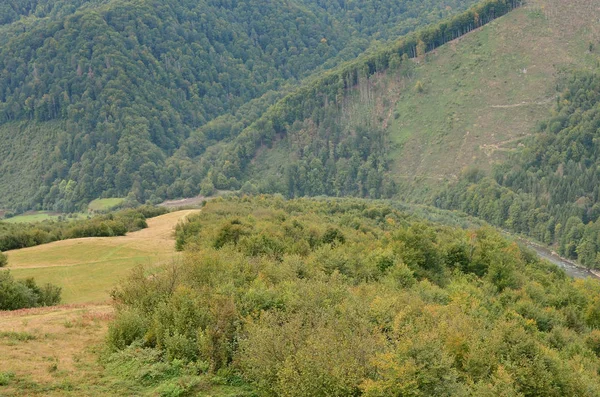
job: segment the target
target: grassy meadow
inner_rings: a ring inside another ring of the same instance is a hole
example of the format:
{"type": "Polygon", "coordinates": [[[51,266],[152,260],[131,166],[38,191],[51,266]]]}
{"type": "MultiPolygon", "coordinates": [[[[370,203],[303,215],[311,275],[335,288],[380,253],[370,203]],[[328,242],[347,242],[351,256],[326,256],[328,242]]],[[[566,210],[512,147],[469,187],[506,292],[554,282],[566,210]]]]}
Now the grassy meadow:
{"type": "Polygon", "coordinates": [[[411,83],[404,89],[398,88],[401,93],[394,109],[395,116],[388,128],[393,147],[392,156],[392,172],[399,181],[414,180],[436,182],[456,178],[468,164],[485,169],[503,159],[534,132],[537,121],[546,118],[554,105],[562,70],[567,67],[584,68],[595,66],[598,58],[598,49],[590,52],[587,45],[600,39],[600,31],[593,22],[598,20],[600,10],[589,7],[589,1],[577,0],[568,3],[557,0],[531,0],[525,7],[516,10],[473,33],[438,49],[416,65],[411,75],[411,83]],[[423,88],[421,92],[415,89],[416,82],[421,82],[423,88]]]}
{"type": "Polygon", "coordinates": [[[70,220],[85,219],[88,215],[84,213],[67,214],[50,212],[46,211],[32,211],[9,218],[3,219],[2,218],[2,222],[11,223],[32,223],[45,221],[50,220],[56,221],[60,218],[70,220]]]}
{"type": "Polygon", "coordinates": [[[98,212],[105,211],[109,211],[113,209],[122,204],[125,200],[125,198],[106,198],[102,199],[96,199],[89,203],[88,208],[91,211],[98,212]]]}
{"type": "MultiPolygon", "coordinates": [[[[113,309],[107,302],[110,290],[137,265],[153,266],[176,260],[179,254],[174,249],[173,229],[177,222],[197,210],[187,210],[174,212],[148,220],[148,228],[121,237],[72,239],[8,252],[10,270],[16,278],[34,277],[40,283],[49,282],[63,287],[63,306],[29,309],[0,313],[0,396],[17,395],[63,396],[156,395],[154,391],[138,383],[124,380],[116,368],[104,370],[97,360],[113,309]]],[[[215,389],[222,396],[228,395],[229,386],[215,389]]]]}
{"type": "MultiPolygon", "coordinates": [[[[103,344],[108,326],[113,317],[113,307],[106,304],[88,304],[84,305],[69,305],[21,310],[13,312],[0,312],[0,396],[113,396],[117,395],[144,396],[170,395],[167,387],[159,388],[154,385],[150,386],[131,377],[123,376],[124,370],[133,374],[140,369],[133,367],[125,368],[116,363],[101,363],[97,358],[103,354],[103,344]]],[[[215,378],[205,379],[210,386],[210,396],[219,397],[227,397],[240,396],[238,387],[215,384],[215,378]]]]}
{"type": "Polygon", "coordinates": [[[108,299],[110,289],[136,265],[144,265],[149,266],[161,264],[176,259],[178,255],[175,250],[172,230],[179,220],[195,210],[187,210],[174,212],[148,220],[148,228],[120,237],[106,237],[63,240],[48,244],[7,252],[9,263],[8,268],[16,278],[34,277],[39,283],[51,283],[62,287],[64,304],[102,302],[108,299]]]}

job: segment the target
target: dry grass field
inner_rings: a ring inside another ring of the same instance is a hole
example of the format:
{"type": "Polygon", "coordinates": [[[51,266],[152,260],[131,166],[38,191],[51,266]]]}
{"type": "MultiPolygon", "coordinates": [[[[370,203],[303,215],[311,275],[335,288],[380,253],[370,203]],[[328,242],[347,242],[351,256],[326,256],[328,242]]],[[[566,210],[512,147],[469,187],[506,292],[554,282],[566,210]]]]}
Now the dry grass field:
{"type": "Polygon", "coordinates": [[[110,289],[134,267],[139,264],[154,266],[177,259],[178,255],[174,248],[173,229],[178,222],[197,210],[187,210],[174,212],[148,220],[148,228],[121,237],[107,238],[87,238],[61,241],[35,247],[8,252],[10,270],[18,278],[33,276],[39,283],[50,282],[63,287],[63,302],[68,304],[54,307],[29,309],[0,313],[0,396],[26,395],[65,396],[136,395],[128,386],[121,384],[119,379],[105,374],[98,362],[98,352],[101,348],[112,313],[112,307],[106,303],[110,289]]]}
{"type": "Polygon", "coordinates": [[[88,238],[65,240],[39,246],[7,252],[9,263],[8,268],[16,278],[34,277],[39,283],[49,282],[63,287],[63,302],[68,304],[77,303],[104,302],[108,299],[110,289],[134,267],[138,265],[153,266],[176,260],[179,256],[174,247],[173,230],[177,222],[197,210],[184,210],[170,213],[148,220],[148,228],[119,237],[97,238],[88,238]]]}
{"type": "Polygon", "coordinates": [[[99,348],[105,334],[108,322],[112,315],[112,307],[108,305],[70,305],[45,308],[27,309],[11,312],[0,312],[0,389],[0,396],[27,395],[61,396],[66,395],[102,395],[104,387],[100,377],[101,369],[93,350],[99,348]],[[86,392],[79,387],[85,383],[86,392]]]}

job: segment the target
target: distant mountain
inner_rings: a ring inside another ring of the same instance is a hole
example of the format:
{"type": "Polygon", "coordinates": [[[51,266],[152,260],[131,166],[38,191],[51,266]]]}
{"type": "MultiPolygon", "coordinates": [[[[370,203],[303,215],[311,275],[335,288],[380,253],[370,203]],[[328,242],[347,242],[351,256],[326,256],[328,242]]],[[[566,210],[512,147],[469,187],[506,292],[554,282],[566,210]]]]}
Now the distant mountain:
{"type": "MultiPolygon", "coordinates": [[[[351,195],[374,198],[395,196],[399,191],[398,184],[404,182],[395,171],[396,164],[402,163],[405,153],[399,153],[393,131],[399,123],[414,117],[417,112],[401,115],[395,109],[406,95],[427,96],[433,102],[436,95],[414,77],[420,70],[419,64],[426,64],[434,51],[444,51],[445,45],[519,7],[521,3],[516,1],[494,0],[484,2],[454,17],[393,42],[379,46],[357,58],[319,76],[270,107],[262,116],[245,128],[237,119],[219,119],[198,131],[201,136],[219,131],[235,131],[233,142],[215,148],[200,160],[212,164],[208,184],[219,189],[235,188],[236,182],[244,182],[243,191],[278,192],[290,197],[309,195],[351,195]]],[[[184,146],[189,154],[203,140],[193,136],[184,146]]],[[[457,156],[448,150],[447,155],[457,156]]],[[[437,111],[445,112],[441,106],[437,111]]]]}
{"type": "MultiPolygon", "coordinates": [[[[244,122],[259,114],[288,88],[316,71],[332,67],[363,52],[375,40],[386,40],[459,11],[472,4],[473,0],[432,0],[417,2],[402,0],[370,1],[363,2],[291,0],[261,1],[121,1],[0,1],[0,25],[0,154],[0,206],[24,208],[39,207],[67,211],[94,197],[135,194],[141,201],[196,194],[209,169],[195,167],[172,156],[193,131],[220,116],[245,111],[244,122]],[[244,109],[244,104],[261,97],[259,101],[244,109]]],[[[218,133],[200,142],[202,151],[226,136],[218,133]]]]}

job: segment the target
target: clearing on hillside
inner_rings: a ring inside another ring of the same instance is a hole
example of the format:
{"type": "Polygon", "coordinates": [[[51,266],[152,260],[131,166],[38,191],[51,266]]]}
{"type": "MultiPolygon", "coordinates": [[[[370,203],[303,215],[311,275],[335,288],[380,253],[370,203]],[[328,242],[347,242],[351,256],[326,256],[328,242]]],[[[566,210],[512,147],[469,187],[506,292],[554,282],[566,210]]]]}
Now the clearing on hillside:
{"type": "Polygon", "coordinates": [[[401,91],[394,110],[395,115],[388,129],[394,146],[392,172],[398,181],[436,182],[456,178],[465,167],[471,164],[486,170],[491,164],[505,159],[506,153],[513,151],[535,130],[536,123],[546,117],[555,103],[561,72],[567,68],[587,68],[596,66],[600,52],[600,25],[596,24],[600,16],[600,6],[595,2],[587,0],[530,0],[523,8],[517,9],[480,29],[442,47],[422,59],[411,74],[410,84],[388,75],[385,89],[396,96],[401,91]],[[420,90],[413,88],[418,81],[422,85],[420,90]],[[403,90],[398,81],[407,86],[403,90]]]}
{"type": "Polygon", "coordinates": [[[102,199],[98,199],[91,201],[88,205],[88,210],[93,211],[108,211],[117,207],[125,202],[126,198],[106,198],[102,199]]]}
{"type": "Polygon", "coordinates": [[[136,265],[158,265],[178,258],[178,254],[175,250],[173,234],[173,229],[178,222],[198,210],[184,210],[170,213],[148,220],[148,228],[119,237],[106,237],[73,239],[60,241],[34,247],[7,252],[9,263],[8,268],[16,278],[34,277],[40,284],[48,282],[63,287],[63,303],[74,303],[101,302],[107,300],[109,290],[136,265]]]}
{"type": "Polygon", "coordinates": [[[52,220],[56,221],[62,218],[64,219],[71,220],[85,219],[87,216],[87,214],[81,213],[68,214],[62,213],[58,213],[46,211],[31,211],[15,216],[0,220],[3,222],[10,223],[31,223],[40,222],[48,220],[52,220]]]}

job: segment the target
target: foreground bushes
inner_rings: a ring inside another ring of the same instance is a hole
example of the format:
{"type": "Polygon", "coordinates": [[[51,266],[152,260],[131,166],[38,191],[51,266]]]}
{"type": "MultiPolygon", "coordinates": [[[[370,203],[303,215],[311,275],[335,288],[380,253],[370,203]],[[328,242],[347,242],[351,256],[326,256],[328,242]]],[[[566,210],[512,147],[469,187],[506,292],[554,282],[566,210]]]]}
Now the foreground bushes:
{"type": "Polygon", "coordinates": [[[51,284],[46,284],[42,286],[38,286],[32,277],[22,281],[14,279],[8,270],[4,271],[0,271],[0,310],[15,310],[24,308],[28,308],[44,306],[51,306],[60,303],[61,297],[61,288],[51,284]]]}
{"type": "Polygon", "coordinates": [[[113,294],[118,314],[109,331],[108,346],[119,355],[133,345],[155,353],[164,364],[181,362],[249,382],[261,396],[471,396],[600,395],[598,346],[600,323],[600,284],[592,280],[571,282],[561,271],[488,228],[467,231],[424,222],[390,208],[359,200],[292,200],[263,197],[252,199],[215,200],[177,228],[178,245],[184,250],[184,261],[149,275],[140,267],[113,294]]]}

